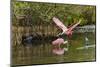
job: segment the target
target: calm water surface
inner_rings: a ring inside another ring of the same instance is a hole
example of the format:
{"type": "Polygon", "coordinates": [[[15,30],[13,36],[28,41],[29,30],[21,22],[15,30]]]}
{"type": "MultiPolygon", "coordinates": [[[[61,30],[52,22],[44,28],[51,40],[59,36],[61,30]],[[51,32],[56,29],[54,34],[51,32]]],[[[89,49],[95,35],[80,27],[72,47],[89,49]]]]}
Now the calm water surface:
{"type": "MultiPolygon", "coordinates": [[[[64,54],[59,56],[60,55],[56,55],[52,53],[52,49],[53,47],[51,43],[47,43],[44,39],[44,42],[40,43],[37,45],[34,43],[33,45],[35,46],[23,46],[23,44],[19,44],[16,42],[15,42],[12,44],[16,46],[12,46],[12,64],[15,65],[20,65],[35,64],[43,64],[52,63],[56,63],[71,62],[86,61],[95,61],[95,47],[93,47],[86,49],[77,49],[77,48],[86,46],[85,45],[84,37],[84,33],[76,33],[74,34],[73,34],[72,38],[68,40],[69,42],[69,49],[67,52],[66,50],[64,54]]],[[[87,36],[88,37],[90,45],[95,45],[95,34],[93,33],[88,33],[87,36]]],[[[66,44],[63,46],[61,47],[66,47],[67,44],[66,44]]]]}

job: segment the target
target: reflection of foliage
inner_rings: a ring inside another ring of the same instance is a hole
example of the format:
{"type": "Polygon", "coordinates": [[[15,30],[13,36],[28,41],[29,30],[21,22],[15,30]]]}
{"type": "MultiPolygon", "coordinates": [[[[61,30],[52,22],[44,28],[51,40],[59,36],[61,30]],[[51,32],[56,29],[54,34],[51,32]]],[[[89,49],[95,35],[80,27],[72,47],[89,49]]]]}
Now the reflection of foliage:
{"type": "Polygon", "coordinates": [[[42,21],[48,23],[49,21],[49,23],[53,20],[51,20],[53,16],[57,16],[63,23],[64,21],[66,25],[68,25],[74,22],[76,22],[80,19],[81,19],[83,20],[81,24],[81,25],[88,24],[94,24],[95,22],[95,6],[87,6],[73,5],[59,4],[52,4],[48,3],[44,4],[45,3],[39,3],[25,2],[17,2],[13,1],[12,4],[13,6],[12,7],[15,15],[27,15],[28,17],[30,16],[32,20],[33,23],[38,23],[36,22],[42,21]]]}

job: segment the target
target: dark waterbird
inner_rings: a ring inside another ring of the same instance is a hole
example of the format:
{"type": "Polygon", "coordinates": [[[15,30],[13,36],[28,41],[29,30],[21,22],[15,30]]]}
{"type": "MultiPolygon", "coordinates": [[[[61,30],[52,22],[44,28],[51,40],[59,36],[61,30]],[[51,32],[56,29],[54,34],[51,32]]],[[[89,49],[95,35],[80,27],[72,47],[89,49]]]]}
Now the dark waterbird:
{"type": "Polygon", "coordinates": [[[25,44],[23,45],[28,44],[32,44],[33,40],[33,35],[25,36],[24,34],[22,37],[22,44],[25,44]]]}
{"type": "Polygon", "coordinates": [[[43,34],[41,35],[37,33],[34,35],[35,34],[27,35],[23,35],[22,38],[22,44],[26,46],[29,45],[40,45],[38,44],[46,42],[50,43],[54,40],[58,38],[58,37],[47,35],[49,36],[47,36],[43,34]]]}

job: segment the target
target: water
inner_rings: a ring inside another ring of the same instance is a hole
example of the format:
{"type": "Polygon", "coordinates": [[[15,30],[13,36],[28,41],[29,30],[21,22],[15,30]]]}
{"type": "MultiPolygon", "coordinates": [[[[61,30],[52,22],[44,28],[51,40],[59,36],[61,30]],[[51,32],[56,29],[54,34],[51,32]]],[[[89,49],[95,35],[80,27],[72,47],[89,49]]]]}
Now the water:
{"type": "MultiPolygon", "coordinates": [[[[15,46],[12,46],[12,64],[15,65],[22,65],[37,64],[43,64],[54,63],[73,62],[88,61],[93,61],[97,60],[95,58],[95,47],[93,47],[86,49],[81,49],[77,50],[77,48],[82,47],[86,46],[85,45],[84,37],[84,33],[74,33],[72,37],[68,40],[69,42],[69,49],[67,52],[66,50],[64,54],[59,56],[60,55],[56,55],[52,53],[52,49],[53,47],[51,43],[44,40],[44,42],[42,42],[37,45],[34,43],[32,44],[35,46],[29,45],[31,46],[23,46],[23,44],[17,43],[16,40],[13,40],[13,44],[11,44],[15,46]]],[[[94,44],[95,46],[95,34],[93,33],[87,33],[87,38],[88,36],[89,42],[90,44],[88,45],[92,45],[94,44]]],[[[65,46],[66,48],[66,43],[65,46]]]]}

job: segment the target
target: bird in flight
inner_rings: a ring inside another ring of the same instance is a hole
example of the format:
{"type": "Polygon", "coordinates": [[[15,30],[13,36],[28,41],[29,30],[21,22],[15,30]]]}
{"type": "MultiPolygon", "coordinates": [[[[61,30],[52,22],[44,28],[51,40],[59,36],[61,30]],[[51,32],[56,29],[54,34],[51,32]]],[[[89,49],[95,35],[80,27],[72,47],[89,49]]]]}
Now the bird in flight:
{"type": "Polygon", "coordinates": [[[58,34],[58,36],[61,35],[66,34],[68,36],[72,35],[73,31],[72,30],[77,26],[80,24],[81,20],[78,20],[80,21],[68,28],[62,23],[64,22],[61,22],[58,18],[54,17],[52,18],[54,19],[52,19],[57,26],[61,29],[62,29],[63,32],[58,34]]]}

